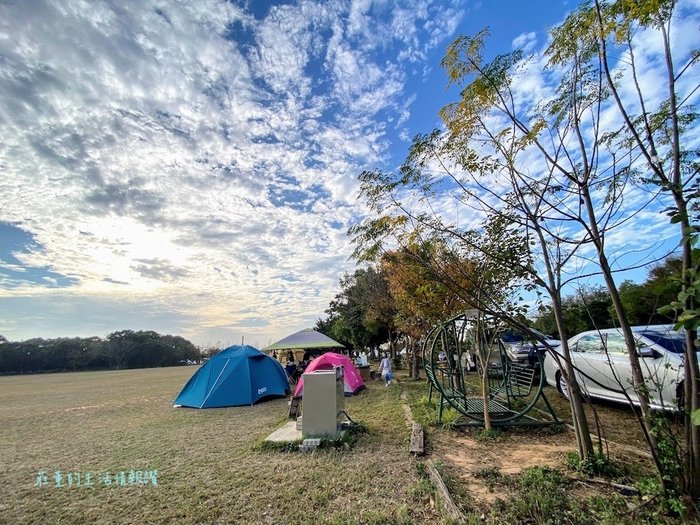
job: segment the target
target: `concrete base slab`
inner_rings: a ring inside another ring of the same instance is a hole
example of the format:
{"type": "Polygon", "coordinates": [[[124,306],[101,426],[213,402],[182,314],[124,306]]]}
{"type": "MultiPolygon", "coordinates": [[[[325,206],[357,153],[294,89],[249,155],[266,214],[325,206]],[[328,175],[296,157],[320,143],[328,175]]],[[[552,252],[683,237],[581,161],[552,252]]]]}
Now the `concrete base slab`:
{"type": "Polygon", "coordinates": [[[293,442],[302,440],[302,432],[296,428],[296,421],[289,421],[283,426],[275,431],[266,438],[265,441],[272,442],[293,442]]]}

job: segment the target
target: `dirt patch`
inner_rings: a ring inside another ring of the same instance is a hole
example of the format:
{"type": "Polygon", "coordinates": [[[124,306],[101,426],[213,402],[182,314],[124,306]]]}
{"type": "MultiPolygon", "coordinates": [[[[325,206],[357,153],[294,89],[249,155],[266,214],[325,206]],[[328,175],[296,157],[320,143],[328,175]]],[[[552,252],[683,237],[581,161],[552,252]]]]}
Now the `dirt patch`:
{"type": "Polygon", "coordinates": [[[513,449],[508,456],[497,458],[497,462],[503,474],[518,474],[524,469],[537,465],[554,467],[560,465],[563,457],[565,453],[572,450],[571,445],[545,444],[538,444],[525,447],[520,446],[513,449]]]}
{"type": "Polygon", "coordinates": [[[493,504],[500,495],[492,490],[493,475],[515,475],[531,467],[538,466],[561,467],[566,453],[575,450],[574,436],[567,431],[560,434],[543,436],[536,434],[532,436],[521,434],[505,435],[502,441],[494,442],[490,441],[482,442],[468,435],[458,436],[449,441],[443,440],[435,444],[435,452],[443,459],[448,470],[464,484],[477,504],[493,504]]]}

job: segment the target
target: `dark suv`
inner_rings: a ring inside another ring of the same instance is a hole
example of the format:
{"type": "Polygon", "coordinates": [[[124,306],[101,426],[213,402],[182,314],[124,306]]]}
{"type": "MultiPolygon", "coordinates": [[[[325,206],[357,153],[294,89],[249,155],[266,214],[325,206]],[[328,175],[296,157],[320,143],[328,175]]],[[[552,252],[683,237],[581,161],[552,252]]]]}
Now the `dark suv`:
{"type": "MultiPolygon", "coordinates": [[[[536,340],[531,336],[520,331],[516,330],[509,330],[501,333],[499,338],[508,356],[512,361],[520,363],[533,365],[537,360],[536,352],[544,353],[546,349],[545,344],[536,340]]],[[[544,339],[552,347],[556,347],[560,345],[560,341],[531,328],[530,331],[544,339]]]]}

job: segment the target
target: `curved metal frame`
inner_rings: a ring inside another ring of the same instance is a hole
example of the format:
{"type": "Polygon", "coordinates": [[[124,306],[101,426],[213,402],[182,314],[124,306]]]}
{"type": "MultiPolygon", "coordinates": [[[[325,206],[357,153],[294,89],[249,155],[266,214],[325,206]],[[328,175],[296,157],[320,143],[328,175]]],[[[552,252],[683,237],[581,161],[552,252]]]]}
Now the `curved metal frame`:
{"type": "MultiPolygon", "coordinates": [[[[488,375],[490,420],[493,426],[547,425],[560,422],[542,390],[546,384],[543,370],[542,355],[538,352],[534,352],[537,357],[536,363],[525,365],[512,362],[505,352],[503,345],[499,341],[500,364],[489,365],[488,375]],[[552,421],[540,421],[528,415],[540,399],[544,401],[552,417],[552,421]],[[535,388],[535,393],[524,407],[514,408],[513,401],[518,398],[529,397],[535,388]]],[[[468,314],[460,314],[431,329],[423,346],[423,363],[430,385],[430,400],[434,389],[440,393],[438,421],[442,419],[443,405],[447,404],[469,419],[469,426],[483,426],[483,396],[468,396],[465,388],[464,377],[463,357],[465,353],[464,340],[465,331],[468,324],[468,314]],[[445,352],[447,358],[443,361],[438,359],[441,352],[445,352]]]]}

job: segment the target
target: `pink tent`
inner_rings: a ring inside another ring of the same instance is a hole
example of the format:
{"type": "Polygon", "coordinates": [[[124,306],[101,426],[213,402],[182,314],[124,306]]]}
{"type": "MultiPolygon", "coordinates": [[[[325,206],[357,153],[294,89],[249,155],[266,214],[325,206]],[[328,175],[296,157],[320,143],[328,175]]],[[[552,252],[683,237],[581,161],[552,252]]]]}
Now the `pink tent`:
{"type": "MultiPolygon", "coordinates": [[[[364,387],[364,383],[359,373],[351,360],[346,356],[332,352],[328,352],[312,360],[306,369],[304,373],[312,372],[316,370],[327,370],[332,369],[337,366],[344,366],[344,381],[345,395],[352,395],[364,387]]],[[[303,375],[299,381],[294,392],[294,397],[302,396],[303,387],[303,375]]]]}

